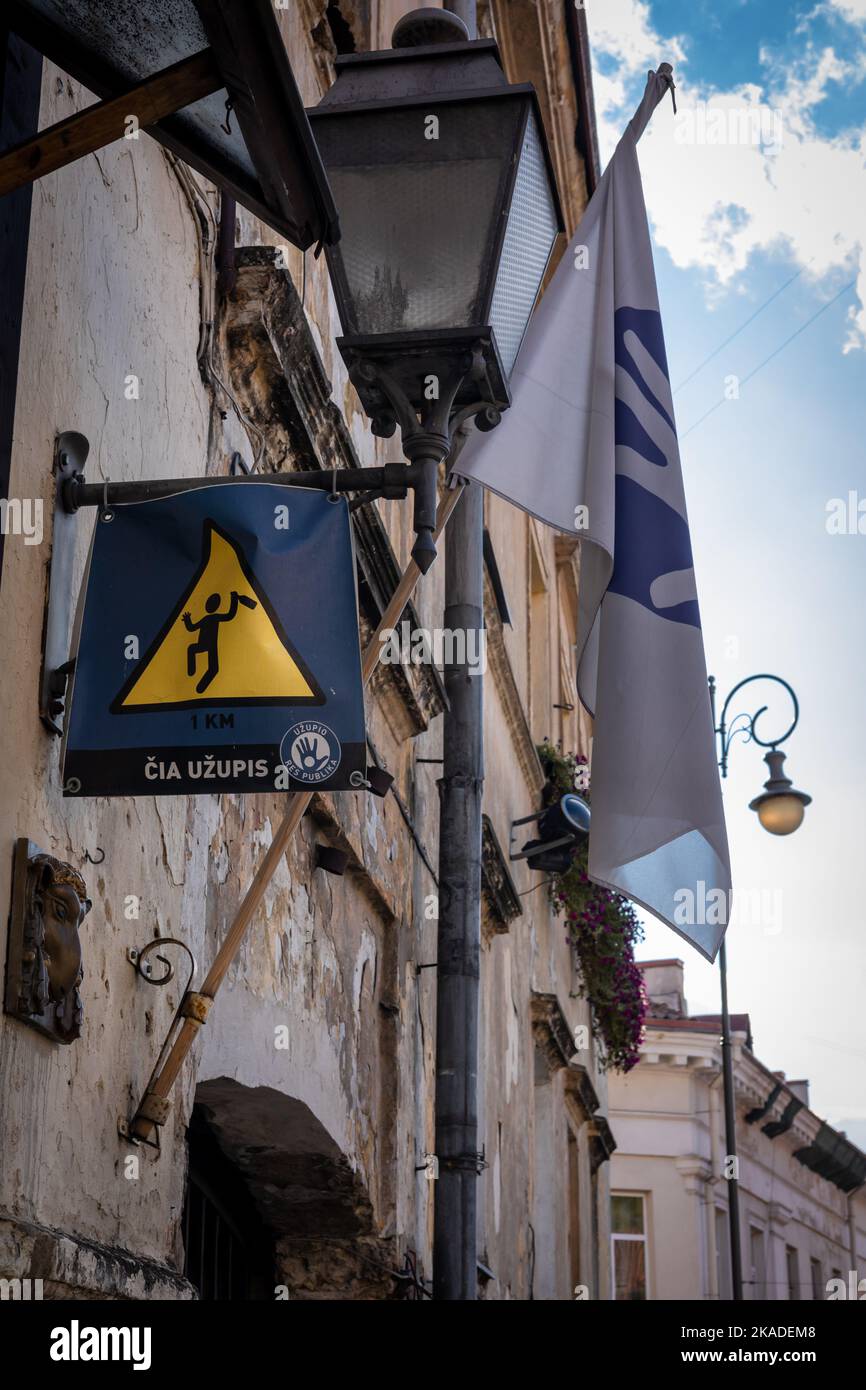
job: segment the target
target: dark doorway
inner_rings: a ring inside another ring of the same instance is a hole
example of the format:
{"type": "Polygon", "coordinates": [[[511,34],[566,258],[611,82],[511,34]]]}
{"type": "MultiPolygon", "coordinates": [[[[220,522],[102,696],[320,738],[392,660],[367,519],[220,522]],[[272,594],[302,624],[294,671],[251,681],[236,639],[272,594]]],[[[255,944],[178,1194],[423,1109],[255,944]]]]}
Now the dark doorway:
{"type": "Polygon", "coordinates": [[[246,1185],[236,1167],[223,1153],[199,1105],[193,1111],[188,1133],[189,1170],[183,1218],[184,1274],[197,1289],[202,1300],[273,1300],[275,1285],[272,1244],[262,1224],[246,1185]]]}

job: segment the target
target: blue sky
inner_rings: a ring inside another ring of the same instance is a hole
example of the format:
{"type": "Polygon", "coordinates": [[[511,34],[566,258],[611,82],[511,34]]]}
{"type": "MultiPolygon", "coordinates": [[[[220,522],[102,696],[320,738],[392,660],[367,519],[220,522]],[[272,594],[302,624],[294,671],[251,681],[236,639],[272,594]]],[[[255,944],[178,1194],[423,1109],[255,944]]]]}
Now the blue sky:
{"type": "MultiPolygon", "coordinates": [[[[866,858],[864,788],[866,534],[828,534],[827,504],[852,492],[866,499],[866,0],[807,5],[771,0],[587,0],[602,158],[606,162],[643,89],[647,67],[673,62],[680,116],[664,100],[639,146],[672,382],[677,416],[708,662],[723,695],[739,679],[761,670],[787,678],[799,695],[802,720],[786,747],[788,775],[815,799],[793,838],[769,837],[747,806],[767,776],[759,748],[735,743],[724,789],[735,886],[762,907],[728,929],[731,1008],[750,1012],[758,1056],[769,1066],[810,1080],[812,1106],[866,1148],[866,919],[859,870],[866,858]],[[701,105],[763,114],[771,141],[697,144],[696,114],[701,105]],[[758,309],[757,317],[688,381],[684,380],[758,309]]],[[[639,957],[683,957],[690,1009],[718,1009],[718,973],[665,927],[653,922],[639,957]]],[[[745,692],[749,712],[767,702],[765,734],[789,718],[783,696],[762,685],[745,692]]]]}

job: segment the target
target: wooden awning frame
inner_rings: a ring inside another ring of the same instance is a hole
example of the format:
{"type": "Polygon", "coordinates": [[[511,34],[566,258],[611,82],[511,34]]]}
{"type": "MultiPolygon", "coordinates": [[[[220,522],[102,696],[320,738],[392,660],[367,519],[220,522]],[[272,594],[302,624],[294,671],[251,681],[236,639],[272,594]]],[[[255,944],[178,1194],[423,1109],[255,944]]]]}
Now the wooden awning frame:
{"type": "Polygon", "coordinates": [[[339,225],[331,191],[288,60],[270,0],[194,0],[210,47],[150,76],[131,87],[109,62],[73,40],[57,26],[35,14],[24,0],[6,0],[9,28],[103,100],[0,155],[0,197],[122,138],[130,115],[136,115],[140,127],[302,250],[314,244],[331,244],[339,238],[339,225]],[[176,117],[186,106],[226,88],[232,117],[237,120],[259,182],[251,179],[194,132],[179,127],[176,117]]]}

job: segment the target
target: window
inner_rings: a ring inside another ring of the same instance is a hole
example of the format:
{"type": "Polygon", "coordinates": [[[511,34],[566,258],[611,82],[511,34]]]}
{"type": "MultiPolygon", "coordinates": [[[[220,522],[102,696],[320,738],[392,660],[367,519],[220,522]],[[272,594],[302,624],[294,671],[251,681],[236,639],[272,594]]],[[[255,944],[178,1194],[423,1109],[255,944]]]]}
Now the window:
{"type": "Polygon", "coordinates": [[[537,743],[546,737],[555,741],[556,733],[554,720],[557,712],[552,709],[550,669],[550,601],[547,568],[535,524],[530,518],[528,530],[530,594],[529,601],[528,646],[530,701],[530,726],[537,743]]]}
{"type": "Polygon", "coordinates": [[[501,573],[496,556],[489,530],[485,525],[483,533],[483,552],[484,562],[491,585],[500,619],[504,625],[512,626],[511,618],[501,573]]]}
{"type": "Polygon", "coordinates": [[[761,1228],[751,1227],[750,1235],[751,1277],[750,1275],[751,1294],[752,1300],[765,1300],[767,1296],[766,1281],[765,1248],[764,1232],[761,1228]]]}
{"type": "Polygon", "coordinates": [[[813,1300],[822,1300],[824,1296],[824,1292],[821,1263],[819,1259],[810,1258],[810,1269],[812,1293],[813,1300]]]}
{"type": "Polygon", "coordinates": [[[643,1194],[613,1194],[611,1200],[612,1260],[613,1298],[618,1301],[645,1301],[648,1295],[647,1272],[647,1246],[645,1212],[645,1200],[643,1194]]]}
{"type": "Polygon", "coordinates": [[[579,1202],[580,1189],[579,1178],[579,1156],[577,1139],[573,1131],[568,1128],[568,1245],[570,1272],[570,1286],[573,1290],[580,1281],[580,1235],[579,1202]]]}
{"type": "Polygon", "coordinates": [[[799,1259],[796,1248],[788,1246],[786,1250],[786,1267],[788,1294],[788,1299],[792,1301],[798,1301],[801,1296],[800,1290],[799,1259]]]}

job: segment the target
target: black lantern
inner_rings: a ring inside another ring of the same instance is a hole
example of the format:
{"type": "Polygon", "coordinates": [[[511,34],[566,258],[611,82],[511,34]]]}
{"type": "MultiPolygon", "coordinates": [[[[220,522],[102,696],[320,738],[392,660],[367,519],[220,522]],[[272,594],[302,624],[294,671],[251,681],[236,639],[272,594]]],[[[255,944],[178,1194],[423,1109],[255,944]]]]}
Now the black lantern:
{"type": "Polygon", "coordinates": [[[512,846],[515,828],[534,821],[538,824],[539,838],[526,842],[520,852],[510,852],[510,861],[526,859],[530,869],[553,874],[562,874],[568,871],[576,850],[589,836],[591,817],[589,802],[573,792],[558,797],[541,812],[517,820],[512,823],[512,846]]]}
{"type": "MultiPolygon", "coordinates": [[[[445,10],[423,9],[407,16],[395,27],[392,50],[338,56],[336,82],[310,117],[340,218],[343,239],[326,250],[344,333],[338,343],[375,433],[388,438],[400,423],[406,456],[425,465],[428,513],[431,466],[434,510],[436,466],[449,454],[456,418],[474,414],[480,428],[492,428],[510,402],[507,384],[562,221],[537,100],[531,84],[509,85],[493,41],[469,41],[462,21],[445,10]]],[[[433,558],[429,514],[419,519],[419,490],[416,482],[416,557],[433,558]]]]}

